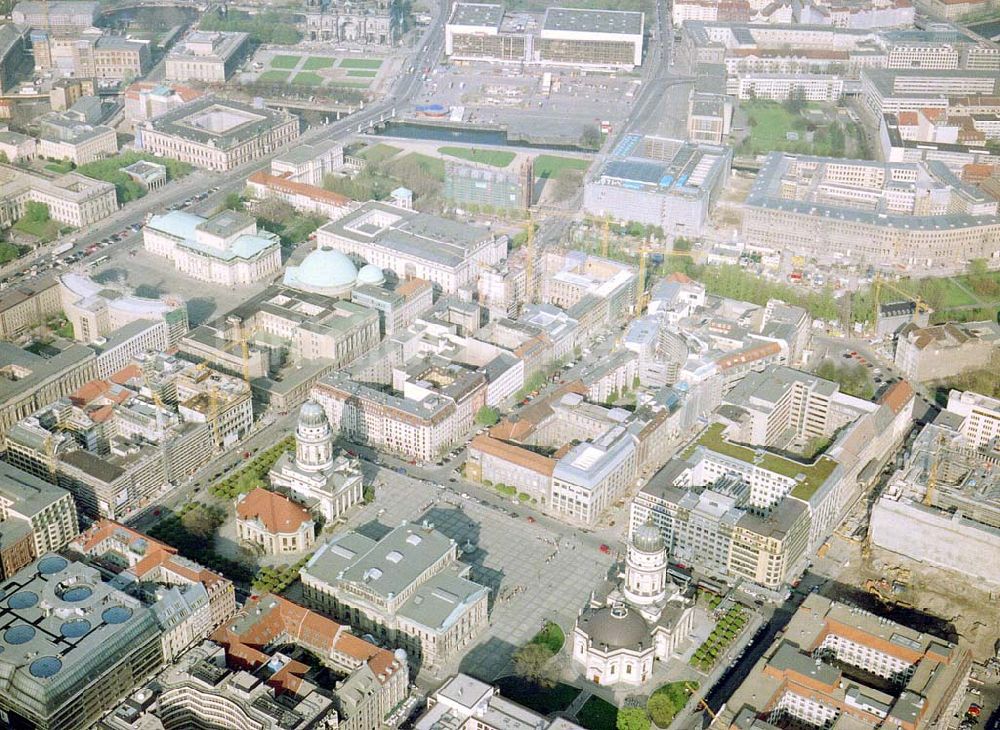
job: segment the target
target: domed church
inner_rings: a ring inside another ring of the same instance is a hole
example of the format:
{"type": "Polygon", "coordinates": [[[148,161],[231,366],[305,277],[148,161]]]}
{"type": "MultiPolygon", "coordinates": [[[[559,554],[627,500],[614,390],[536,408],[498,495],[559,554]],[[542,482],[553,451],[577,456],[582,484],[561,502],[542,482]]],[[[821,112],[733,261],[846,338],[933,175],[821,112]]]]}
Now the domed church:
{"type": "Polygon", "coordinates": [[[623,684],[642,685],[652,676],[654,659],[667,661],[692,630],[694,613],[693,602],[681,594],[680,590],[667,580],[667,551],[659,529],[649,523],[635,529],[628,547],[624,569],[619,581],[603,598],[593,595],[589,606],[578,616],[573,635],[573,660],[590,681],[605,685],[623,684]]]}
{"type": "Polygon", "coordinates": [[[369,284],[380,286],[385,282],[384,272],[377,266],[368,263],[359,270],[348,256],[339,251],[325,247],[318,247],[305,256],[298,266],[286,266],[283,282],[284,285],[297,290],[339,298],[349,298],[351,291],[356,285],[369,284]]]}
{"type": "Polygon", "coordinates": [[[307,509],[323,516],[327,522],[334,520],[351,507],[363,500],[362,476],[357,460],[335,453],[333,432],[324,409],[315,401],[307,400],[300,409],[295,435],[296,445],[294,455],[288,452],[281,455],[269,473],[270,484],[289,490],[291,498],[303,504],[307,509]]]}

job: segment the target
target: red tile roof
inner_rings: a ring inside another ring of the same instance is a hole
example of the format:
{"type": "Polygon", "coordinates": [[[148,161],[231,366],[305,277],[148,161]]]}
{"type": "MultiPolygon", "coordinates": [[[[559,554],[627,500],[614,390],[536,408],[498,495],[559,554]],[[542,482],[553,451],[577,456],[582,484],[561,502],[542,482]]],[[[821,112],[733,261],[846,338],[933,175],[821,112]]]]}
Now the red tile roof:
{"type": "Polygon", "coordinates": [[[263,171],[258,171],[249,176],[248,182],[258,184],[277,191],[300,195],[332,205],[343,207],[348,205],[352,202],[349,198],[313,185],[292,181],[280,176],[271,175],[263,171]]]}
{"type": "Polygon", "coordinates": [[[298,532],[303,523],[312,520],[309,511],[280,494],[258,487],[249,493],[237,503],[236,512],[238,518],[244,520],[259,519],[267,531],[272,534],[285,534],[298,532]]]}

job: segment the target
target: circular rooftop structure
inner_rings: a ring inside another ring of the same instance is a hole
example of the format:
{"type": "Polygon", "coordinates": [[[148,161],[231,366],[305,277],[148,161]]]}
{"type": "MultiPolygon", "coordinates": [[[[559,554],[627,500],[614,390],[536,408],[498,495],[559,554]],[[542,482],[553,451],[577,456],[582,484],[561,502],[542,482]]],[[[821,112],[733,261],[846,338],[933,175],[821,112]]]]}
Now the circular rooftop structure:
{"type": "Polygon", "coordinates": [[[63,623],[60,628],[60,633],[67,638],[78,638],[84,636],[91,630],[91,626],[90,622],[84,619],[73,619],[63,623]]]}
{"type": "Polygon", "coordinates": [[[358,279],[358,271],[353,262],[344,254],[331,248],[318,248],[307,255],[297,267],[287,267],[284,279],[286,285],[300,290],[333,296],[338,296],[349,292],[358,279]]]}
{"type": "Polygon", "coordinates": [[[8,607],[13,610],[23,610],[37,605],[39,598],[37,594],[31,591],[21,591],[12,595],[8,600],[8,607]]]}
{"type": "Polygon", "coordinates": [[[637,613],[622,605],[597,609],[580,625],[594,644],[603,646],[609,649],[622,649],[641,650],[651,647],[651,634],[645,620],[637,613]]]}
{"type": "Polygon", "coordinates": [[[60,587],[60,590],[57,590],[57,595],[62,601],[73,603],[84,601],[92,596],[93,592],[90,587],[81,585],[76,585],[68,587],[60,587]]]}
{"type": "Polygon", "coordinates": [[[634,530],[632,542],[634,547],[638,550],[651,553],[661,551],[664,547],[664,543],[661,531],[655,525],[650,522],[646,522],[634,530]]]}
{"type": "Polygon", "coordinates": [[[62,661],[56,657],[50,656],[44,656],[32,662],[29,666],[29,673],[34,677],[43,679],[53,677],[62,669],[62,661]]]}
{"type": "Polygon", "coordinates": [[[38,572],[42,575],[50,575],[64,570],[68,565],[68,561],[64,558],[57,556],[49,556],[41,559],[38,563],[38,572]]]}
{"type": "Polygon", "coordinates": [[[27,624],[19,624],[6,629],[3,635],[3,639],[7,644],[16,645],[24,644],[31,640],[35,636],[36,632],[35,628],[27,624]]]}
{"type": "Polygon", "coordinates": [[[361,284],[382,285],[385,281],[385,276],[383,270],[374,264],[366,264],[359,271],[357,277],[357,282],[361,284]]]}
{"type": "Polygon", "coordinates": [[[301,407],[298,420],[298,425],[306,427],[321,427],[327,425],[327,420],[325,412],[319,404],[311,400],[307,400],[301,407]]]}
{"type": "Polygon", "coordinates": [[[107,624],[119,624],[127,622],[132,614],[132,609],[122,606],[114,606],[104,610],[101,615],[103,621],[107,624]]]}

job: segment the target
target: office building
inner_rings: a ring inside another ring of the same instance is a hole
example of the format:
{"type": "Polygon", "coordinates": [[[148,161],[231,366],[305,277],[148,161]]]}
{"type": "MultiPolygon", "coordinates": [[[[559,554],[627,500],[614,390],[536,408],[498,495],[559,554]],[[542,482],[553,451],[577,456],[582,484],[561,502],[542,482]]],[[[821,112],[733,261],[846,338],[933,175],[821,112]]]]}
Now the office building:
{"type": "Polygon", "coordinates": [[[733,110],[733,101],[725,95],[702,92],[692,90],[689,95],[687,125],[687,137],[690,142],[720,145],[728,138],[731,126],[733,110]]]}
{"type": "Polygon", "coordinates": [[[792,155],[778,152],[769,154],[746,200],[742,226],[744,237],[751,250],[812,258],[822,262],[869,266],[887,270],[956,271],[967,261],[981,257],[989,261],[1000,259],[1000,224],[996,216],[996,202],[960,180],[939,162],[908,164],[885,163],[792,155]]]}
{"type": "MultiPolygon", "coordinates": [[[[0,27],[0,93],[8,94],[16,90],[20,82],[31,70],[28,51],[29,43],[29,28],[25,25],[15,23],[6,23],[0,27]]],[[[13,158],[7,157],[12,162],[13,158]]]]}
{"type": "Polygon", "coordinates": [[[550,7],[541,16],[522,12],[507,14],[502,5],[458,2],[453,7],[445,28],[445,55],[456,60],[521,63],[631,69],[642,64],[644,14],[639,12],[550,7]]]}
{"type": "Polygon", "coordinates": [[[861,70],[861,98],[876,120],[882,115],[922,109],[947,109],[948,98],[972,95],[993,95],[1000,92],[1000,83],[995,70],[939,70],[870,68],[861,70]]]}
{"type": "Polygon", "coordinates": [[[845,725],[862,730],[889,726],[914,730],[939,727],[948,724],[963,702],[973,658],[964,644],[949,642],[855,607],[839,603],[811,593],[792,617],[782,635],[776,638],[711,724],[713,730],[756,727],[769,728],[789,723],[809,727],[845,725]]]}
{"type": "Polygon", "coordinates": [[[41,30],[32,30],[31,37],[36,72],[57,71],[72,77],[98,79],[115,82],[127,82],[147,74],[151,65],[150,42],[143,40],[135,40],[121,36],[107,34],[97,29],[92,29],[75,35],[60,35],[41,30]]]}
{"type": "Polygon", "coordinates": [[[9,724],[43,730],[83,730],[91,726],[133,687],[147,680],[162,664],[161,628],[151,607],[103,579],[99,571],[49,552],[7,579],[4,598],[0,602],[0,619],[6,628],[0,639],[0,708],[9,724]]]}
{"type": "Polygon", "coordinates": [[[382,337],[388,337],[401,333],[412,324],[422,314],[433,305],[433,287],[430,282],[416,278],[400,281],[393,290],[371,284],[360,284],[351,290],[351,301],[378,312],[382,337]]]}
{"type": "Polygon", "coordinates": [[[961,323],[950,323],[921,327],[912,323],[903,326],[897,335],[894,361],[896,366],[904,376],[917,382],[923,382],[953,377],[968,371],[992,368],[997,354],[1000,350],[1000,325],[993,321],[961,323]]]}
{"type": "Polygon", "coordinates": [[[487,624],[488,589],[467,579],[469,567],[457,560],[457,544],[429,526],[403,522],[378,542],[353,531],[336,535],[318,549],[300,573],[306,603],[340,620],[349,620],[355,630],[370,633],[391,645],[405,649],[414,666],[422,669],[441,666],[456,658],[487,624]]]}
{"type": "Polygon", "coordinates": [[[294,181],[283,176],[271,174],[264,171],[257,171],[247,178],[247,194],[256,200],[277,200],[287,203],[296,210],[305,213],[323,216],[332,220],[342,217],[355,207],[355,203],[348,198],[315,185],[294,181]]]}
{"type": "Polygon", "coordinates": [[[106,219],[118,209],[115,186],[107,182],[90,178],[74,172],[50,177],[0,164],[0,228],[10,227],[25,214],[27,202],[45,203],[49,210],[50,217],[57,222],[76,228],[82,228],[106,219]]]}
{"type": "Polygon", "coordinates": [[[235,591],[232,582],[217,572],[205,568],[196,562],[178,554],[176,549],[122,524],[106,519],[100,519],[70,543],[69,549],[87,560],[93,560],[103,568],[116,574],[116,584],[131,585],[150,583],[182,587],[198,585],[203,587],[208,597],[209,609],[206,631],[214,630],[230,619],[236,611],[235,591]]]}
{"type": "Polygon", "coordinates": [[[0,294],[0,339],[11,340],[58,314],[61,311],[58,282],[52,278],[45,277],[12,284],[0,294]]]}
{"type": "Polygon", "coordinates": [[[165,62],[165,77],[167,81],[186,82],[198,82],[210,84],[224,84],[235,71],[249,47],[249,34],[239,32],[223,32],[193,31],[173,47],[167,55],[165,62]]]}
{"type": "Polygon", "coordinates": [[[62,310],[73,327],[74,339],[85,343],[97,341],[110,335],[126,325],[140,320],[159,321],[165,324],[165,339],[161,346],[153,348],[161,351],[176,347],[181,337],[189,329],[186,305],[182,300],[166,294],[157,299],[141,297],[117,290],[105,284],[99,284],[89,277],[80,273],[68,273],[59,277],[57,290],[62,310]]]}
{"type": "Polygon", "coordinates": [[[124,102],[126,119],[133,125],[137,125],[197,99],[203,95],[201,91],[178,84],[166,84],[141,81],[130,84],[124,91],[124,102]]]}
{"type": "Polygon", "coordinates": [[[586,181],[584,191],[584,210],[595,217],[608,217],[620,221],[632,221],[662,227],[667,234],[682,235],[699,235],[707,223],[709,214],[728,178],[732,152],[729,148],[650,136],[628,135],[615,146],[610,158],[586,181]]]}
{"type": "Polygon", "coordinates": [[[322,186],[326,176],[342,170],[344,166],[344,152],[342,143],[333,140],[328,140],[309,144],[299,145],[273,158],[271,162],[270,174],[294,182],[314,186],[322,186]]]}
{"type": "Polygon", "coordinates": [[[278,272],[281,266],[281,247],[278,235],[265,231],[259,231],[255,219],[243,213],[226,210],[206,219],[191,213],[176,211],[151,216],[143,228],[143,246],[150,253],[168,259],[178,271],[198,280],[229,286],[248,284],[267,278],[278,272]]]}
{"type": "Polygon", "coordinates": [[[99,3],[86,0],[57,0],[53,2],[23,1],[15,4],[11,15],[13,23],[64,34],[69,34],[81,32],[95,26],[99,13],[99,3]]]}
{"type": "Polygon", "coordinates": [[[317,231],[317,245],[321,248],[331,248],[347,255],[353,255],[378,268],[394,272],[399,279],[415,277],[429,281],[439,290],[450,294],[475,283],[480,265],[496,264],[507,256],[507,238],[470,224],[449,220],[383,203],[371,201],[338,220],[326,224],[317,231]]]}
{"type": "Polygon", "coordinates": [[[33,560],[47,553],[61,551],[79,532],[78,520],[75,505],[69,492],[34,476],[6,462],[0,462],[0,578],[11,576],[33,560]]]}
{"type": "Polygon", "coordinates": [[[526,159],[519,166],[511,169],[446,160],[443,197],[459,207],[490,210],[525,210],[530,207],[534,181],[531,159],[526,159]]]}
{"type": "Polygon", "coordinates": [[[269,154],[295,139],[299,136],[299,119],[289,113],[206,96],[168,111],[135,127],[137,147],[157,156],[175,159],[214,171],[225,172],[245,163],[269,154]]]}

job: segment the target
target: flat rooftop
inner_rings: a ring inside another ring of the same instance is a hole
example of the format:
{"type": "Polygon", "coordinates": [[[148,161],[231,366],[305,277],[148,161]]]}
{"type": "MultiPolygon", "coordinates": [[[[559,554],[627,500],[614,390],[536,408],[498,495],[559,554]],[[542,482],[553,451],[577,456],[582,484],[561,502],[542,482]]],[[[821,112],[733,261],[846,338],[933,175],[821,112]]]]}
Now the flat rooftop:
{"type": "Polygon", "coordinates": [[[489,27],[499,27],[504,17],[504,9],[502,5],[496,4],[474,3],[456,3],[448,21],[449,25],[489,27]]]}
{"type": "Polygon", "coordinates": [[[546,31],[638,35],[643,33],[643,16],[641,12],[553,7],[546,10],[542,26],[542,33],[546,31]]]}
{"type": "Polygon", "coordinates": [[[288,121],[289,116],[284,113],[264,108],[257,108],[242,103],[210,97],[204,97],[159,116],[150,123],[155,131],[202,144],[213,144],[224,148],[236,145],[259,136],[288,121]]]}

